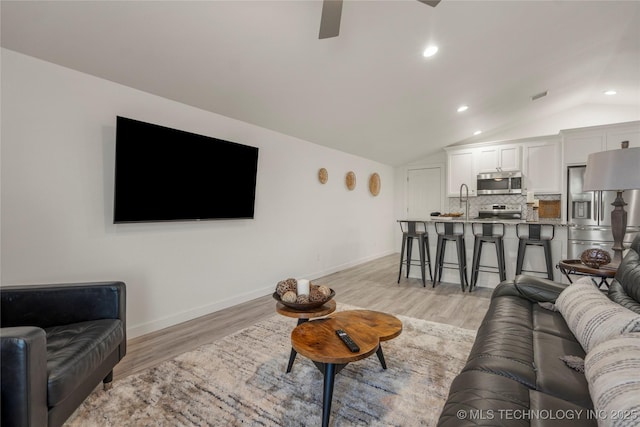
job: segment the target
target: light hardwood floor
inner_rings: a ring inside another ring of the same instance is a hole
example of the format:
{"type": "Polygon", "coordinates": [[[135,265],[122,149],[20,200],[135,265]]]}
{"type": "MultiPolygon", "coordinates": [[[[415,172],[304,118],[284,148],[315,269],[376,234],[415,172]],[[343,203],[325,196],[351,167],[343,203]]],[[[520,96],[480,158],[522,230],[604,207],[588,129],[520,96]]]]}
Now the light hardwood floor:
{"type": "MultiPolygon", "coordinates": [[[[462,293],[459,284],[442,283],[433,288],[429,282],[423,287],[420,279],[404,278],[397,285],[399,254],[387,256],[317,279],[314,283],[327,285],[336,291],[336,302],[458,326],[469,329],[477,329],[489,305],[489,300],[492,290],[485,288],[476,288],[473,293],[462,293]]],[[[260,298],[149,334],[129,340],[126,357],[115,367],[114,377],[118,379],[159,364],[163,361],[221,338],[275,314],[275,302],[270,294],[260,298]]]]}

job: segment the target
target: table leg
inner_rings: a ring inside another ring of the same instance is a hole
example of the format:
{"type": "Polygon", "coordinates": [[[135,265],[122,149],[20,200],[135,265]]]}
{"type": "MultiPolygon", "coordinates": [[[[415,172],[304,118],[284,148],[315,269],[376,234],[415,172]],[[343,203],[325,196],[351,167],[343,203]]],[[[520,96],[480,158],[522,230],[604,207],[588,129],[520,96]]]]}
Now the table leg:
{"type": "Polygon", "coordinates": [[[597,289],[602,289],[602,288],[603,283],[606,287],[605,291],[608,290],[609,286],[608,282],[607,282],[605,277],[600,277],[600,281],[598,284],[593,278],[592,280],[595,285],[599,288],[597,289]]]}
{"type": "MultiPolygon", "coordinates": [[[[290,373],[294,362],[296,358],[297,354],[297,353],[292,347],[290,354],[289,361],[287,366],[286,373],[290,373]]],[[[297,325],[299,325],[308,321],[310,320],[308,319],[298,319],[297,325]]]]}
{"type": "Polygon", "coordinates": [[[292,347],[290,354],[288,365],[286,371],[286,373],[290,373],[292,368],[292,366],[296,358],[297,354],[297,353],[292,347]]]}
{"type": "Polygon", "coordinates": [[[569,271],[568,271],[559,265],[555,266],[561,271],[561,273],[565,275],[569,282],[569,284],[571,284],[573,283],[572,280],[569,275],[570,274],[573,272],[569,271]]]}
{"type": "Polygon", "coordinates": [[[325,363],[324,366],[324,379],[323,400],[322,427],[328,427],[329,423],[331,407],[335,376],[335,364],[331,363],[325,363]]]}
{"type": "Polygon", "coordinates": [[[383,352],[381,345],[379,345],[376,354],[381,364],[382,368],[386,370],[387,368],[387,367],[383,352]]]}

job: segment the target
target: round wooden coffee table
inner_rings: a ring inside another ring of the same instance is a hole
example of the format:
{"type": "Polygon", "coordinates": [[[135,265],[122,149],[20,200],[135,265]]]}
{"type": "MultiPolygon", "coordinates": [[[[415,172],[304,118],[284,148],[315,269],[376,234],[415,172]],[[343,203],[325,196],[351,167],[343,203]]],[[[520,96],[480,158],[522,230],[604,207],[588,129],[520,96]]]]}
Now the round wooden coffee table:
{"type": "MultiPolygon", "coordinates": [[[[345,318],[351,321],[357,320],[362,322],[375,330],[378,334],[380,342],[385,341],[395,338],[400,335],[402,331],[402,322],[395,316],[382,312],[367,310],[351,310],[335,313],[331,318],[345,318]]],[[[388,368],[386,364],[381,344],[376,353],[384,370],[388,368]]]]}
{"type": "MultiPolygon", "coordinates": [[[[331,300],[319,307],[307,310],[297,310],[286,306],[280,302],[276,302],[276,310],[280,315],[298,319],[297,326],[308,321],[313,318],[325,316],[334,312],[336,308],[336,304],[335,300],[331,300]]],[[[286,371],[288,373],[290,373],[297,354],[296,350],[292,347],[290,354],[290,356],[286,371]]]]}
{"type": "Polygon", "coordinates": [[[314,320],[297,326],[291,334],[292,345],[295,350],[312,361],[324,375],[323,406],[322,425],[327,426],[329,422],[335,375],[349,363],[363,359],[376,352],[383,368],[386,369],[386,365],[379,341],[385,341],[397,337],[402,331],[402,322],[394,316],[385,313],[367,310],[351,310],[336,313],[327,318],[314,320]],[[344,330],[361,349],[356,353],[351,352],[335,333],[339,329],[344,330]]]}
{"type": "Polygon", "coordinates": [[[291,335],[292,346],[299,353],[313,361],[324,376],[323,399],[322,426],[328,426],[329,422],[335,375],[343,369],[348,363],[360,360],[368,357],[375,352],[379,346],[379,337],[376,331],[362,322],[351,321],[346,318],[323,318],[301,324],[294,329],[291,335]],[[360,348],[359,352],[355,353],[351,352],[335,333],[339,329],[345,330],[360,348]]]}

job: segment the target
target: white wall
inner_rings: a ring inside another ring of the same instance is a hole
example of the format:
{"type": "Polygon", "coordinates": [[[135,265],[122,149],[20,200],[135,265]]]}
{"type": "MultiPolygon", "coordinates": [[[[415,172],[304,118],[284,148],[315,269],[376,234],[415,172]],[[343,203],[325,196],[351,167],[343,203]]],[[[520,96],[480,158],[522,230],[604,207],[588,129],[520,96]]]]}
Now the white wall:
{"type": "Polygon", "coordinates": [[[394,168],[148,94],[4,49],[2,53],[1,237],[1,285],[106,280],[121,280],[127,282],[128,334],[133,337],[272,292],[278,280],[288,277],[315,277],[394,252],[394,168]],[[113,179],[116,114],[253,146],[260,147],[255,220],[131,224],[112,224],[113,179]],[[379,172],[383,186],[378,198],[369,194],[367,180],[371,173],[379,172]],[[343,178],[350,169],[357,173],[357,189],[348,192],[343,178]],[[321,186],[316,177],[320,166],[329,169],[329,182],[321,186]]]}

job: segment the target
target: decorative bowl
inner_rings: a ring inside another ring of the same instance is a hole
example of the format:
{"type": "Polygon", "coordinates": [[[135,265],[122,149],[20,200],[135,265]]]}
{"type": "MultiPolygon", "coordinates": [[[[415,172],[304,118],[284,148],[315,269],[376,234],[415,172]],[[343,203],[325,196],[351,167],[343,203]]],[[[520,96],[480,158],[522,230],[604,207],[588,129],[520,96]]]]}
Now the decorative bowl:
{"type": "Polygon", "coordinates": [[[580,259],[583,264],[591,268],[598,269],[600,266],[608,264],[611,262],[611,258],[608,252],[604,250],[596,248],[591,248],[582,252],[580,259]]]}
{"type": "Polygon", "coordinates": [[[317,302],[312,302],[304,304],[300,303],[293,303],[282,301],[279,295],[275,291],[272,296],[275,300],[290,308],[303,311],[320,307],[325,304],[335,296],[335,292],[332,288],[330,294],[326,300],[317,302]]]}

